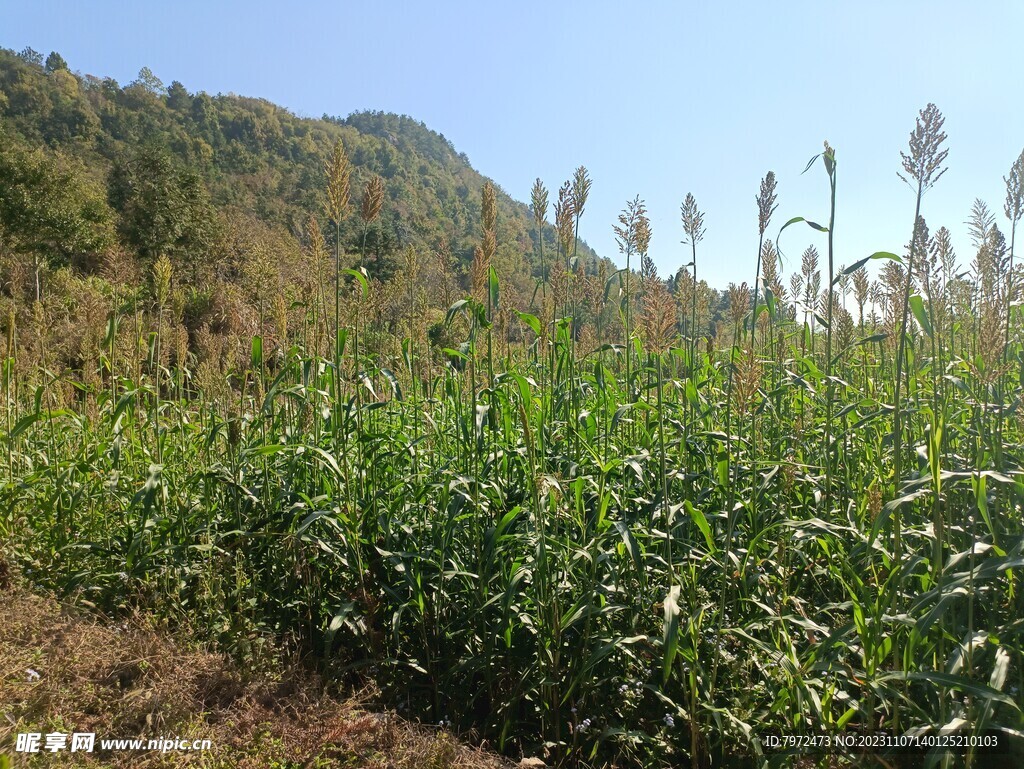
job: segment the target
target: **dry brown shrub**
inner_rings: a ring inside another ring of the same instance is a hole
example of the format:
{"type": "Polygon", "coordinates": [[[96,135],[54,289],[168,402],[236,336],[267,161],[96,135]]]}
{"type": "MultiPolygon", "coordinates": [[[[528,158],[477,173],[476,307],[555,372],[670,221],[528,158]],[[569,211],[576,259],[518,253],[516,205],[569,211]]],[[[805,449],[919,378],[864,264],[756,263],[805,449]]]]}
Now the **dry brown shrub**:
{"type": "Polygon", "coordinates": [[[10,573],[0,559],[0,629],[0,713],[0,744],[6,752],[19,732],[75,731],[96,732],[97,739],[174,737],[212,740],[212,750],[200,753],[143,751],[96,752],[83,760],[81,754],[65,751],[54,755],[47,766],[101,765],[116,769],[183,766],[227,766],[257,769],[272,765],[320,766],[327,762],[355,768],[434,769],[500,769],[511,765],[496,756],[461,744],[450,732],[407,722],[392,713],[370,713],[362,704],[378,694],[368,689],[343,702],[330,696],[320,678],[297,660],[282,659],[277,675],[244,672],[222,656],[197,647],[140,615],[124,621],[105,621],[17,586],[9,587],[10,573]]]}

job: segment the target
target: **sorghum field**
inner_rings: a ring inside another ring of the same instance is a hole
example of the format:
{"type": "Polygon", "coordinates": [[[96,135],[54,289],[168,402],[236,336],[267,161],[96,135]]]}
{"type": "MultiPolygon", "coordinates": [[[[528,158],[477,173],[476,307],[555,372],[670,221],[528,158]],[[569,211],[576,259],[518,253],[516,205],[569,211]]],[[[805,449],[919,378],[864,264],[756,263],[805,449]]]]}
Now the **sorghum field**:
{"type": "MultiPolygon", "coordinates": [[[[322,185],[324,235],[312,222],[306,247],[319,290],[296,312],[269,294],[243,365],[200,366],[169,319],[176,269],[165,256],[152,262],[148,289],[113,310],[78,369],[49,370],[44,350],[26,350],[11,320],[3,369],[0,535],[8,558],[36,585],[114,615],[138,609],[190,625],[245,661],[290,643],[343,685],[373,678],[402,713],[487,743],[510,756],[538,756],[560,766],[792,765],[794,758],[767,748],[768,735],[995,734],[1007,742],[1024,733],[1024,515],[1024,345],[1014,238],[1024,207],[1024,154],[1012,165],[998,212],[976,203],[968,222],[975,253],[954,255],[947,228],[928,229],[926,191],[942,177],[946,156],[942,116],[932,104],[921,112],[898,170],[911,189],[906,212],[908,243],[843,266],[834,263],[833,232],[843,157],[826,143],[805,172],[827,178],[831,218],[820,222],[778,217],[775,176],[765,176],[750,215],[749,281],[730,289],[726,317],[712,328],[699,284],[706,214],[686,194],[679,233],[652,233],[639,197],[628,203],[616,225],[621,271],[585,277],[575,251],[591,181],[582,167],[550,203],[539,180],[530,206],[539,232],[552,218],[558,247],[535,253],[540,275],[530,307],[510,305],[492,262],[497,245],[494,189],[483,188],[479,246],[465,283],[432,338],[381,326],[372,310],[380,285],[333,233],[350,215],[349,161],[340,143],[326,162],[322,185]],[[685,238],[693,259],[667,282],[647,254],[660,238],[685,238]],[[582,305],[610,308],[591,329],[574,322],[582,305]],[[793,259],[788,250],[811,238],[817,244],[793,259]]],[[[424,295],[411,261],[394,291],[411,318],[438,298],[424,295]]],[[[928,754],[935,767],[985,763],[974,749],[928,754]]],[[[367,223],[379,214],[382,191],[369,185],[356,213],[367,223]]],[[[864,765],[868,758],[829,752],[805,760],[864,765]]]]}

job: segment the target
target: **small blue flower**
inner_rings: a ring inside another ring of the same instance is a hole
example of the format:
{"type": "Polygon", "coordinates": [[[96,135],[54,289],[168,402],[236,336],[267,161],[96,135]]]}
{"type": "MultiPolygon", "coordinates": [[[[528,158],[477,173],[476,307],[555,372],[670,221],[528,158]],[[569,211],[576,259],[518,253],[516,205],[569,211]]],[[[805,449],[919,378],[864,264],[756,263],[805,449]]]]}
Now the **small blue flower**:
{"type": "Polygon", "coordinates": [[[664,718],[664,722],[667,727],[674,727],[674,720],[672,714],[666,714],[664,718]]]}

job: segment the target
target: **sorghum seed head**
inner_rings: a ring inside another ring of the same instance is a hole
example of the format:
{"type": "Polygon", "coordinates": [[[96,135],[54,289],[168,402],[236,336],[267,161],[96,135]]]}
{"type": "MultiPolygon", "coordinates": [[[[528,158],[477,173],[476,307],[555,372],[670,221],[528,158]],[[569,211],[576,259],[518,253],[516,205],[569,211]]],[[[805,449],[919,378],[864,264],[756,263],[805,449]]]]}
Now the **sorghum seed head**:
{"type": "Polygon", "coordinates": [[[360,215],[365,224],[369,224],[379,216],[382,206],[385,193],[385,187],[384,180],[378,175],[374,175],[367,182],[364,188],[364,192],[360,210],[360,215]]]}
{"type": "Polygon", "coordinates": [[[340,138],[335,143],[331,158],[327,162],[325,168],[327,179],[327,197],[326,212],[329,218],[337,225],[345,215],[349,204],[350,182],[351,167],[340,138]]]}

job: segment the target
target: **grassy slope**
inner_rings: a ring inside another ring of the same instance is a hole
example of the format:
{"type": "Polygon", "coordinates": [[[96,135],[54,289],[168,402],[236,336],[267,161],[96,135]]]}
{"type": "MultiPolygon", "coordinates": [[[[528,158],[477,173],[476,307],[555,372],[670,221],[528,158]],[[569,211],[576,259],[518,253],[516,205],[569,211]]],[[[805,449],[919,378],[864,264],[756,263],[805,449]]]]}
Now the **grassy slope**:
{"type": "Polygon", "coordinates": [[[501,759],[464,746],[448,732],[412,724],[392,714],[366,710],[367,693],[345,700],[333,698],[315,675],[296,662],[256,671],[241,671],[223,657],[201,649],[150,624],[142,617],[113,625],[10,583],[0,588],[0,767],[62,766],[119,767],[203,766],[208,767],[313,767],[332,766],[388,769],[500,769],[511,765],[501,759]],[[212,751],[167,753],[127,751],[88,754],[64,752],[31,756],[13,751],[18,732],[96,732],[97,739],[172,736],[183,739],[211,739],[212,751]],[[29,668],[40,673],[38,680],[29,681],[29,668]]]}

